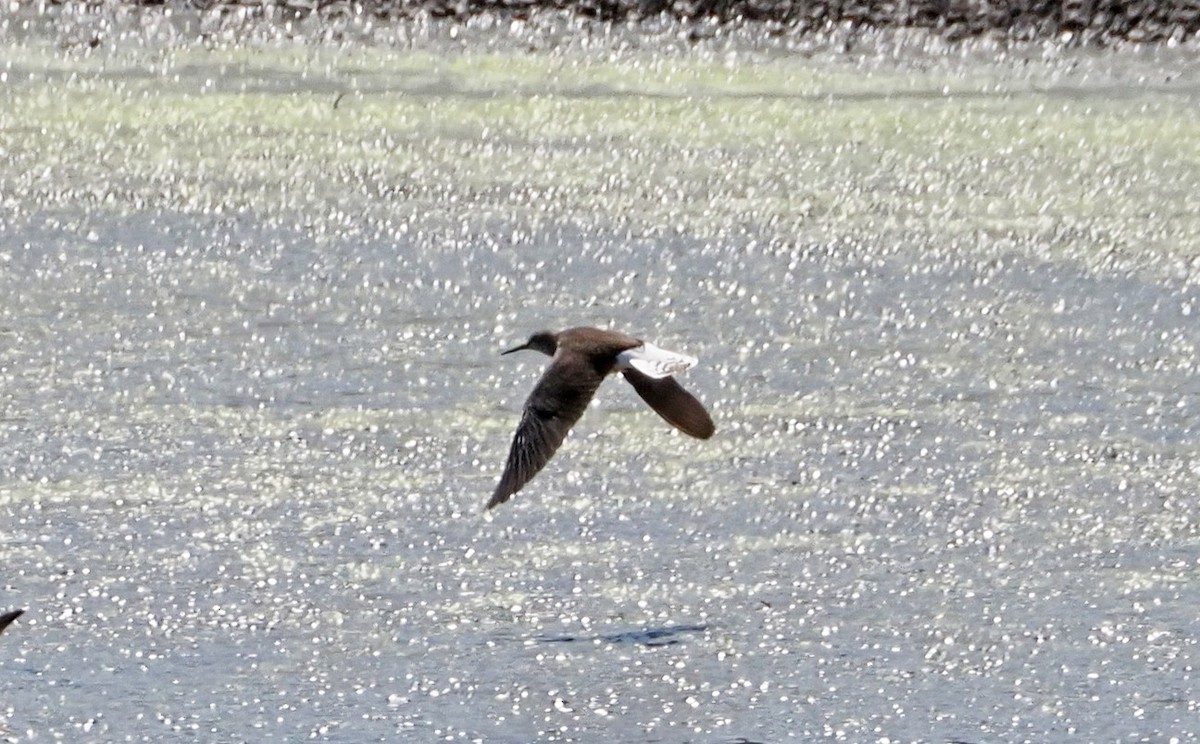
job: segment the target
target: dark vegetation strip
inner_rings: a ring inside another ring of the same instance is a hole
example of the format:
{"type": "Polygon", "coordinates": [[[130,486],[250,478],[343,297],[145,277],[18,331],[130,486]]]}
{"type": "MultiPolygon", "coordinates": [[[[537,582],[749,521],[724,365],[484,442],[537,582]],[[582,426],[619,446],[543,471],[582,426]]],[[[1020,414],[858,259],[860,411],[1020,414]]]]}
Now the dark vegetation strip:
{"type": "MultiPolygon", "coordinates": [[[[1200,32],[1200,0],[664,0],[135,0],[131,5],[175,7],[217,13],[261,14],[268,19],[295,20],[312,16],[365,15],[394,20],[422,17],[463,19],[486,13],[522,18],[545,9],[613,22],[635,21],[663,15],[688,22],[762,24],[766,33],[781,34],[821,33],[836,29],[861,30],[907,28],[924,29],[952,40],[992,35],[1015,40],[1051,39],[1085,43],[1189,41],[1200,32]]],[[[64,4],[104,7],[107,0],[59,0],[64,4]]]]}

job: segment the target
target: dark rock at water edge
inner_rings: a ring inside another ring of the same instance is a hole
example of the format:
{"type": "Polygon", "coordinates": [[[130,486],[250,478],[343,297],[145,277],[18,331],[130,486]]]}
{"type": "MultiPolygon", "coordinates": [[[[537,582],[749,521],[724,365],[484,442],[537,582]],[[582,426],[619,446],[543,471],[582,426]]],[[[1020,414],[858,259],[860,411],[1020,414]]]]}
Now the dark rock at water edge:
{"type": "MultiPolygon", "coordinates": [[[[1150,42],[1181,42],[1194,39],[1200,29],[1200,0],[675,0],[142,0],[127,5],[176,8],[213,13],[253,13],[281,20],[309,19],[314,15],[336,17],[348,14],[396,20],[411,18],[467,18],[488,13],[520,19],[540,11],[551,10],[603,21],[634,21],[665,16],[687,22],[763,24],[765,33],[799,35],[837,30],[922,29],[950,40],[988,36],[1019,41],[1057,40],[1075,43],[1150,42]]],[[[102,8],[109,4],[100,0],[51,0],[42,6],[69,5],[102,8]]]]}

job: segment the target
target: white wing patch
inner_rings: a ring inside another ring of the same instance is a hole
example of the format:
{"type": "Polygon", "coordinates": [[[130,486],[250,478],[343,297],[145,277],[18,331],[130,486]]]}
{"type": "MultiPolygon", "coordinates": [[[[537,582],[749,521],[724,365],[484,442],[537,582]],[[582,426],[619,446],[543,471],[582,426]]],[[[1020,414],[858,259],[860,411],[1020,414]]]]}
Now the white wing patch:
{"type": "Polygon", "coordinates": [[[617,355],[617,363],[618,369],[632,368],[652,378],[659,379],[670,376],[694,366],[698,360],[693,357],[683,354],[662,349],[649,343],[643,343],[643,345],[622,352],[617,355]]]}

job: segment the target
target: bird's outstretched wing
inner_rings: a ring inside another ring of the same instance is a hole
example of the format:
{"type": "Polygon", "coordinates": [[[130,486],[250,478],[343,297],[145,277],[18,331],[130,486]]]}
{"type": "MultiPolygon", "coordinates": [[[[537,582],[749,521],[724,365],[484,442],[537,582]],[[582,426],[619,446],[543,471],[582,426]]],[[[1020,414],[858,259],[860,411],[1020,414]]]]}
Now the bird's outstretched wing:
{"type": "Polygon", "coordinates": [[[623,370],[623,375],[644,401],[648,404],[665,420],[687,435],[701,439],[709,439],[715,431],[715,426],[709,414],[698,400],[679,385],[673,377],[654,378],[632,368],[623,370]]]}
{"type": "Polygon", "coordinates": [[[570,429],[583,414],[603,379],[603,375],[585,360],[574,356],[558,356],[548,367],[526,401],[522,417],[513,439],[503,475],[485,509],[490,509],[508,500],[544,467],[559,447],[570,429]]]}
{"type": "Polygon", "coordinates": [[[24,610],[14,610],[0,614],[0,633],[10,624],[21,615],[24,613],[24,610]]]}

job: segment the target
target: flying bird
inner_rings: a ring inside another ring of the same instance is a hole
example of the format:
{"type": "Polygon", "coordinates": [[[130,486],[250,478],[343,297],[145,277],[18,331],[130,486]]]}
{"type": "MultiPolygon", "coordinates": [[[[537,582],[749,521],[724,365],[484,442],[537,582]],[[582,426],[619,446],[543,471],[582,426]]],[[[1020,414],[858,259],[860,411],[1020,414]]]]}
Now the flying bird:
{"type": "Polygon", "coordinates": [[[525,344],[503,352],[508,354],[523,350],[533,350],[551,356],[552,360],[525,403],[523,413],[512,443],[503,474],[486,507],[490,509],[510,499],[544,467],[559,447],[570,429],[582,415],[601,383],[608,374],[620,372],[645,402],[669,423],[687,435],[700,439],[709,439],[715,431],[714,423],[702,404],[675,381],[672,376],[695,365],[695,357],[665,350],[623,333],[580,326],[559,332],[543,331],[533,334],[525,344]]]}

